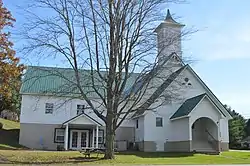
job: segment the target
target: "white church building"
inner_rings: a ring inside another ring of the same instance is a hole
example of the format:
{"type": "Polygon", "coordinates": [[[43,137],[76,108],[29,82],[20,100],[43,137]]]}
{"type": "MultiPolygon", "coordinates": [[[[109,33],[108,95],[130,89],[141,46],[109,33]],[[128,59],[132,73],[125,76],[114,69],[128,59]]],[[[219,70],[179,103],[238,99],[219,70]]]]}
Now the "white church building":
{"type": "MultiPolygon", "coordinates": [[[[228,120],[232,118],[223,105],[215,95],[188,64],[184,64],[181,59],[181,34],[183,25],[174,20],[168,10],[167,18],[155,29],[157,36],[159,55],[159,59],[165,61],[163,65],[171,67],[171,72],[162,70],[162,73],[166,79],[175,73],[175,81],[170,83],[166,90],[170,90],[179,87],[181,94],[178,100],[174,100],[156,108],[154,111],[148,111],[136,112],[117,129],[115,137],[116,149],[123,151],[135,146],[141,151],[152,152],[217,152],[229,150],[229,143],[228,120]],[[163,42],[169,35],[179,39],[174,42],[172,46],[166,47],[167,44],[163,42]]],[[[65,71],[70,75],[73,69],[35,66],[29,66],[26,71],[23,83],[20,92],[22,96],[20,122],[20,132],[19,143],[29,148],[55,150],[61,145],[66,150],[76,150],[88,147],[100,147],[104,145],[105,135],[105,123],[95,115],[93,111],[85,109],[87,102],[76,98],[69,100],[69,96],[56,96],[45,92],[52,88],[55,89],[59,86],[62,80],[52,75],[45,76],[48,71],[65,71]]]]}

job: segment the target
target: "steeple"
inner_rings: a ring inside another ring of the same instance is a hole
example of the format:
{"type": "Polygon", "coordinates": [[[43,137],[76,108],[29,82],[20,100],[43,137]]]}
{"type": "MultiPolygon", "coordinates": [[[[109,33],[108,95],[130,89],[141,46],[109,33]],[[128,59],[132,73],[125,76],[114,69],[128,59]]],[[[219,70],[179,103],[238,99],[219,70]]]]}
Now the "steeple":
{"type": "Polygon", "coordinates": [[[155,31],[157,34],[157,39],[158,45],[157,43],[158,51],[158,59],[159,61],[163,60],[173,53],[174,52],[181,58],[182,55],[180,54],[182,53],[181,48],[181,44],[182,28],[186,25],[177,22],[177,21],[174,20],[171,14],[169,8],[167,11],[167,15],[164,21],[160,23],[160,24],[155,30],[155,31]]]}
{"type": "Polygon", "coordinates": [[[173,19],[169,9],[167,11],[167,15],[164,21],[165,22],[169,24],[172,24],[178,26],[184,26],[184,25],[177,22],[173,19]]]}

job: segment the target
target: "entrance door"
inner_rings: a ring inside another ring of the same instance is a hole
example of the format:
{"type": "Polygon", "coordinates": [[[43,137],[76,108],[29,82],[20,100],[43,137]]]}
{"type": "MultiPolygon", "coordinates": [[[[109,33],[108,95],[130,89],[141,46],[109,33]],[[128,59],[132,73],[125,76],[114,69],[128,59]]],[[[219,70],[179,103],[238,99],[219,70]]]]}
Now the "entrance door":
{"type": "Polygon", "coordinates": [[[88,147],[88,143],[89,141],[88,139],[89,135],[89,131],[87,130],[71,130],[70,148],[76,150],[82,149],[88,147]]]}

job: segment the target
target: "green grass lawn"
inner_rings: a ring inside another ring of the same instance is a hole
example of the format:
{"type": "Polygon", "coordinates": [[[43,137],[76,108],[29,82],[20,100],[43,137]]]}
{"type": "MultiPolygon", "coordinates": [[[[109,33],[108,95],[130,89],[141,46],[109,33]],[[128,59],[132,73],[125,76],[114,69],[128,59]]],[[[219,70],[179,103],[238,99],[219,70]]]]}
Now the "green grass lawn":
{"type": "Polygon", "coordinates": [[[20,129],[20,123],[8,120],[0,118],[0,123],[4,124],[3,125],[3,129],[8,130],[16,129],[20,129]]]}
{"type": "Polygon", "coordinates": [[[97,158],[96,154],[92,154],[91,158],[89,159],[84,158],[84,156],[78,152],[73,152],[68,151],[62,152],[56,152],[34,151],[30,151],[22,150],[24,151],[14,150],[0,150],[0,163],[4,163],[21,164],[51,164],[49,163],[58,164],[63,164],[61,163],[68,164],[78,163],[85,164],[101,164],[105,165],[118,164],[132,165],[133,164],[250,164],[250,152],[224,152],[219,155],[190,154],[180,153],[146,153],[142,152],[130,153],[129,152],[123,153],[116,153],[116,160],[105,161],[101,159],[102,155],[97,158]]]}
{"type": "Polygon", "coordinates": [[[136,164],[250,164],[250,152],[244,152],[236,151],[224,152],[219,155],[206,155],[202,154],[180,153],[154,153],[136,152],[132,152],[116,153],[116,160],[106,161],[102,160],[103,155],[92,154],[91,159],[86,159],[83,155],[76,151],[55,152],[49,151],[39,151],[25,150],[25,148],[19,145],[18,142],[19,129],[20,127],[19,123],[3,119],[0,118],[0,122],[4,124],[3,130],[0,130],[0,163],[25,164],[51,164],[49,163],[58,164],[64,163],[71,164],[77,163],[86,164],[104,164],[102,165],[121,164],[129,165],[136,164]]]}
{"type": "Polygon", "coordinates": [[[0,150],[14,149],[18,149],[23,148],[22,146],[18,144],[19,132],[20,128],[20,124],[17,122],[12,121],[8,120],[7,120],[0,118],[0,123],[4,124],[3,125],[3,129],[0,129],[0,150]]]}

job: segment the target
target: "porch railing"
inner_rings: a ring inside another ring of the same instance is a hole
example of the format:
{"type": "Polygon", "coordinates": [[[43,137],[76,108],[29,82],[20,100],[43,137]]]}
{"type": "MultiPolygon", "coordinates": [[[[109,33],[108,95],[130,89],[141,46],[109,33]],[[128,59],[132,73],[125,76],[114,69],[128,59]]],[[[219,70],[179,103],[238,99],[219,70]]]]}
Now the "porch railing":
{"type": "Polygon", "coordinates": [[[214,149],[217,151],[218,151],[218,142],[210,132],[206,129],[205,130],[205,131],[208,135],[208,142],[212,147],[214,149]]]}

